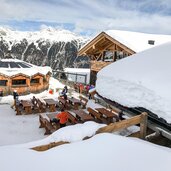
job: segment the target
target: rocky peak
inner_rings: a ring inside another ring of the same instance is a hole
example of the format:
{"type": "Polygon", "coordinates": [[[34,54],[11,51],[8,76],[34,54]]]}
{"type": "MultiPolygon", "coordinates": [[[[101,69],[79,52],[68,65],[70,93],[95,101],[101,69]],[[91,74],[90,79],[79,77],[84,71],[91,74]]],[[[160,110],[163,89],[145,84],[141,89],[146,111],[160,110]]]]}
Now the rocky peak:
{"type": "Polygon", "coordinates": [[[77,56],[77,52],[88,40],[88,38],[77,35],[67,30],[56,29],[51,27],[41,29],[40,31],[31,32],[17,31],[12,30],[8,28],[4,28],[0,27],[0,57],[1,59],[5,58],[5,54],[9,51],[13,57],[26,61],[39,66],[44,65],[50,66],[54,69],[61,69],[67,67],[75,67],[73,66],[79,67],[79,66],[83,67],[88,66],[88,59],[85,57],[81,63],[77,56]]]}

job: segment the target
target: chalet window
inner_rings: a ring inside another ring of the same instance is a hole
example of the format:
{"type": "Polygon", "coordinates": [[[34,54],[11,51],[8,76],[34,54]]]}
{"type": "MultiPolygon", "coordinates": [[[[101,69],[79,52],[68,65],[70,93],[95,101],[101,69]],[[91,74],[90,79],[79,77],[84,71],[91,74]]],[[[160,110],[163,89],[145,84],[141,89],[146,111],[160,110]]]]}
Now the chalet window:
{"type": "Polygon", "coordinates": [[[30,83],[33,84],[38,84],[39,82],[39,78],[35,79],[31,79],[30,83]]]}
{"type": "Polygon", "coordinates": [[[45,76],[43,78],[43,82],[46,82],[47,80],[45,76]]]}
{"type": "Polygon", "coordinates": [[[8,80],[0,80],[0,86],[7,86],[7,84],[8,80]]]}
{"type": "Polygon", "coordinates": [[[124,58],[124,53],[122,51],[118,51],[114,54],[116,55],[116,60],[118,60],[124,58]]]}
{"type": "Polygon", "coordinates": [[[148,40],[148,44],[153,45],[155,44],[155,41],[153,40],[148,40]]]}
{"type": "Polygon", "coordinates": [[[113,52],[111,51],[106,51],[104,55],[104,61],[113,61],[113,52]]]}
{"type": "Polygon", "coordinates": [[[18,85],[26,85],[26,79],[21,79],[17,80],[12,80],[12,85],[15,85],[13,86],[18,85]]]}

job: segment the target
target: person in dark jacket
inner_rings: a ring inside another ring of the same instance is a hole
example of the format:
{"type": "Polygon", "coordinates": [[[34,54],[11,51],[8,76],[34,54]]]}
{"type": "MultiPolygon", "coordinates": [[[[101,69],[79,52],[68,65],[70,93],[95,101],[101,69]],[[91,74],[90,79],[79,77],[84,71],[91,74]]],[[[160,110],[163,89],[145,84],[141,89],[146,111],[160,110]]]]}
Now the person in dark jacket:
{"type": "Polygon", "coordinates": [[[16,101],[18,100],[18,96],[19,96],[16,89],[15,91],[14,89],[13,94],[13,96],[14,102],[12,106],[12,108],[16,106],[16,101]]]}
{"type": "Polygon", "coordinates": [[[68,90],[67,86],[64,86],[63,90],[62,91],[60,96],[63,97],[65,98],[63,99],[67,99],[67,94],[68,90]]]}
{"type": "Polygon", "coordinates": [[[17,97],[18,99],[18,95],[17,90],[14,90],[13,95],[14,100],[16,100],[17,97]]]}

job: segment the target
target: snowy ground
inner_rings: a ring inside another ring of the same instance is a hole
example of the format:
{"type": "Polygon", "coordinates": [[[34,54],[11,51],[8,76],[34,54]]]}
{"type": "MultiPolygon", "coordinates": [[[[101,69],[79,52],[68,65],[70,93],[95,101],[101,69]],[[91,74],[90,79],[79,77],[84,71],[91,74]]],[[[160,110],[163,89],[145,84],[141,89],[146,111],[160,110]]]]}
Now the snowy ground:
{"type": "MultiPolygon", "coordinates": [[[[70,170],[73,171],[88,170],[92,171],[96,170],[100,171],[109,170],[115,170],[122,171],[126,170],[131,171],[140,171],[149,170],[162,171],[160,170],[170,171],[170,166],[171,150],[167,148],[162,147],[134,138],[128,138],[123,136],[111,134],[104,134],[94,135],[97,130],[105,125],[92,122],[86,122],[83,124],[79,124],[65,127],[58,130],[49,136],[44,136],[44,129],[39,127],[38,115],[24,115],[16,116],[14,110],[10,108],[10,104],[3,104],[9,102],[9,103],[13,102],[12,97],[9,96],[1,98],[0,113],[0,170],[5,171],[11,171],[15,170],[20,171],[44,171],[51,170],[49,171],[61,170],[66,171],[70,170]],[[41,145],[47,144],[51,142],[57,142],[60,141],[66,141],[71,143],[69,144],[62,145],[43,152],[38,152],[30,149],[30,148],[41,145]],[[89,136],[93,136],[92,138],[82,141],[83,138],[89,136]]],[[[47,97],[58,98],[58,92],[54,93],[54,95],[51,95],[46,91],[35,96],[42,98],[47,97]]],[[[58,86],[64,88],[58,81],[52,80],[50,88],[56,89],[58,86]]],[[[125,135],[136,130],[138,128],[134,128],[117,133],[125,135]]],[[[100,106],[96,104],[92,99],[87,105],[93,108],[100,106]]],[[[33,96],[31,94],[26,96],[20,96],[20,99],[29,98],[33,96]]],[[[77,92],[72,94],[76,97],[78,96],[77,92]]]]}
{"type": "MultiPolygon", "coordinates": [[[[45,132],[44,128],[40,129],[39,126],[39,118],[37,114],[31,115],[20,115],[16,116],[16,111],[14,111],[11,107],[11,106],[13,102],[13,97],[11,96],[5,96],[7,97],[2,97],[0,103],[0,136],[0,146],[7,145],[20,144],[34,141],[43,139],[44,138],[48,136],[44,136],[44,132],[45,132]]],[[[45,98],[52,98],[57,99],[59,95],[59,91],[57,92],[56,93],[56,89],[65,87],[65,86],[55,79],[51,78],[50,82],[50,86],[49,89],[53,89],[54,90],[54,94],[52,95],[47,92],[49,91],[45,91],[39,94],[31,94],[24,96],[19,96],[19,99],[28,99],[32,98],[33,95],[37,97],[42,99],[45,98]]],[[[138,131],[139,128],[135,127],[130,128],[122,131],[116,134],[127,135],[133,132],[138,131]]],[[[93,100],[89,100],[87,107],[95,108],[99,107],[103,107],[102,106],[96,103],[95,104],[93,100]]],[[[74,97],[78,97],[80,95],[79,94],[75,92],[71,92],[74,97]]],[[[88,134],[84,136],[88,136],[88,134]]],[[[70,139],[67,140],[70,141],[70,139]]],[[[77,125],[76,128],[77,130],[77,125]]]]}
{"type": "Polygon", "coordinates": [[[38,140],[44,138],[44,131],[43,129],[39,129],[39,123],[38,116],[36,115],[25,115],[19,116],[21,115],[16,116],[16,114],[13,109],[11,109],[10,105],[7,105],[3,104],[5,105],[0,105],[0,136],[0,143],[1,147],[3,145],[15,144],[38,140]]]}

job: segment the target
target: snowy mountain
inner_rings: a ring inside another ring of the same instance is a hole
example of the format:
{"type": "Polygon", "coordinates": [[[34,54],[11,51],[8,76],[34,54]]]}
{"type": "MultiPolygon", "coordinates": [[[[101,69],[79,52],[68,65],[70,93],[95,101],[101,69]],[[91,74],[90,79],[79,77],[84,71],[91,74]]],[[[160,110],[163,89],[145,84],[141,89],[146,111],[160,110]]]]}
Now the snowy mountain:
{"type": "Polygon", "coordinates": [[[79,36],[67,30],[61,30],[49,27],[41,30],[33,32],[15,31],[8,28],[5,28],[1,27],[0,30],[0,58],[4,58],[4,57],[9,50],[11,51],[11,55],[16,58],[19,59],[29,62],[36,65],[46,65],[50,66],[54,69],[59,69],[66,67],[73,67],[71,66],[80,67],[84,67],[88,65],[87,62],[88,59],[86,58],[82,61],[78,58],[77,57],[77,52],[81,47],[83,45],[88,41],[88,38],[79,36]]]}

